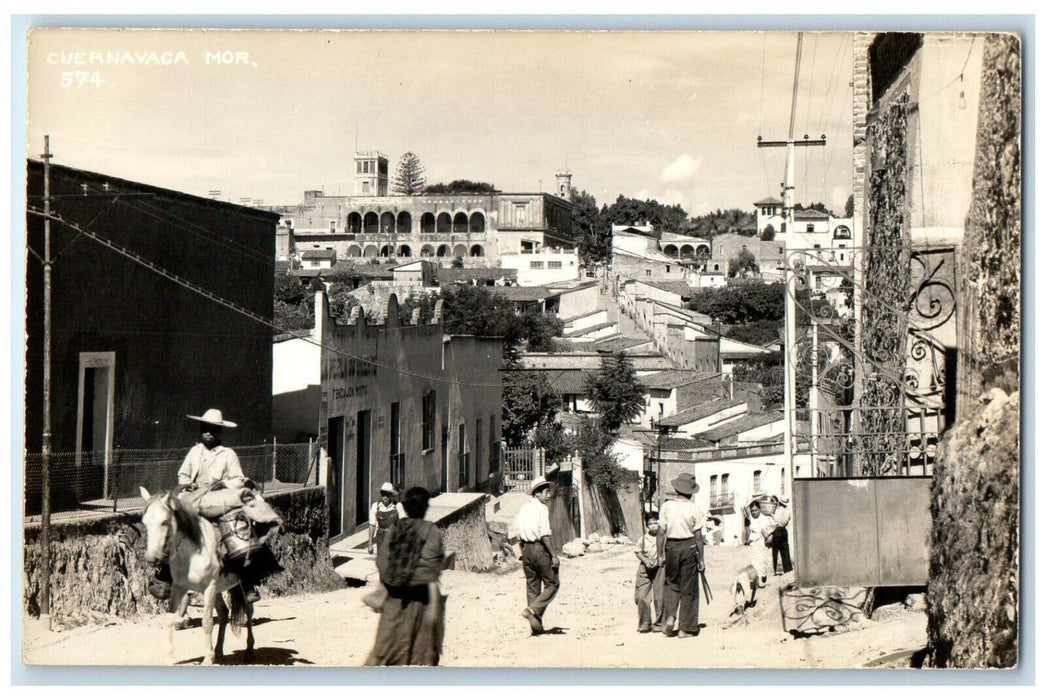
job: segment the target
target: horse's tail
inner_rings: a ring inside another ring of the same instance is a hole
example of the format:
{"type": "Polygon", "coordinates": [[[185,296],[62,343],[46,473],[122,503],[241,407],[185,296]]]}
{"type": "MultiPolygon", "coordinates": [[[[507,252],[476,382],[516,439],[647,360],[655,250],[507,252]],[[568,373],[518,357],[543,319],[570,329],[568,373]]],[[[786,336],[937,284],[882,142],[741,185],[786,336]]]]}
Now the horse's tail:
{"type": "Polygon", "coordinates": [[[251,605],[246,602],[244,590],[241,585],[237,585],[229,590],[230,606],[230,623],[234,631],[237,632],[248,622],[251,611],[251,605]]]}

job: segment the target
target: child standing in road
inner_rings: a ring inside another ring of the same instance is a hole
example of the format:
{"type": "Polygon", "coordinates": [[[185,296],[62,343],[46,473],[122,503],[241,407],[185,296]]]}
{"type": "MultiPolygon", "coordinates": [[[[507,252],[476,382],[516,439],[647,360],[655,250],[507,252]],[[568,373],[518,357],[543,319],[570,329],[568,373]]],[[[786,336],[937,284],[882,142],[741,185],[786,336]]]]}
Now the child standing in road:
{"type": "Polygon", "coordinates": [[[638,632],[643,633],[651,633],[653,621],[660,628],[662,610],[661,587],[663,580],[661,576],[661,563],[658,555],[657,536],[659,528],[658,513],[653,512],[646,515],[646,530],[636,545],[635,552],[639,562],[635,583],[635,601],[638,609],[639,619],[638,632]]]}

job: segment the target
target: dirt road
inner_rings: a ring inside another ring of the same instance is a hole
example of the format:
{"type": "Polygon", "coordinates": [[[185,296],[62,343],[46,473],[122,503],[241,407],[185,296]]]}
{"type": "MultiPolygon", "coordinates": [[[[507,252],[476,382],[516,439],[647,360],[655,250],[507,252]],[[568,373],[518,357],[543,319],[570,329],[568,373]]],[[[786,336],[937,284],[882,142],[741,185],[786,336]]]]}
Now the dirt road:
{"type": "MultiPolygon", "coordinates": [[[[443,666],[454,667],[811,668],[856,668],[886,656],[919,648],[926,643],[926,614],[909,612],[897,604],[878,609],[871,619],[848,632],[796,639],[783,631],[777,591],[790,577],[776,577],[768,589],[760,590],[756,607],[740,622],[732,622],[728,584],[747,560],[747,551],[728,547],[708,548],[708,574],[715,598],[711,605],[702,605],[701,619],[705,626],[697,638],[682,639],[637,633],[633,588],[636,559],[629,546],[619,545],[602,552],[562,561],[562,589],[544,616],[550,634],[533,638],[520,612],[525,604],[524,579],[517,562],[510,571],[485,574],[445,571],[441,584],[448,600],[443,666]]],[[[335,592],[262,600],[256,607],[256,664],[280,666],[360,666],[373,643],[378,617],[360,602],[367,589],[349,588],[335,592]]],[[[27,664],[168,665],[162,616],[135,621],[87,626],[64,632],[46,631],[34,618],[23,621],[23,658],[27,664]]],[[[197,627],[175,632],[174,664],[198,664],[203,654],[203,634],[197,627]]],[[[226,642],[226,664],[243,664],[244,637],[230,636],[226,642]]]]}

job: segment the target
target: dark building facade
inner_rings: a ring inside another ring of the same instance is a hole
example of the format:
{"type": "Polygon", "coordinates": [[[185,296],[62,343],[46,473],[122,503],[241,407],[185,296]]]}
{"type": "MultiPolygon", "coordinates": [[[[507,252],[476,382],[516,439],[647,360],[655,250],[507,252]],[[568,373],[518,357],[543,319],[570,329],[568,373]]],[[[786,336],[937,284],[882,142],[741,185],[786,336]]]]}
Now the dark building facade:
{"type": "MultiPolygon", "coordinates": [[[[226,435],[226,445],[258,444],[271,438],[272,328],[158,273],[157,267],[267,321],[272,320],[276,215],[60,165],[50,166],[51,210],[63,220],[51,222],[52,290],[51,421],[54,453],[77,453],[75,479],[52,479],[52,497],[58,501],[102,498],[114,450],[189,447],[198,439],[197,427],[185,417],[216,407],[240,426],[226,435]],[[64,223],[72,223],[139,257],[135,260],[64,223]]],[[[41,452],[43,413],[43,285],[44,219],[32,210],[43,210],[43,163],[29,160],[26,269],[25,446],[30,455],[41,452]]],[[[34,464],[29,458],[26,473],[27,503],[33,502],[34,464]]]]}
{"type": "Polygon", "coordinates": [[[323,292],[318,293],[317,313],[321,351],[320,439],[328,449],[327,482],[331,537],[350,534],[367,520],[369,504],[378,499],[380,485],[387,480],[402,488],[421,486],[433,493],[479,490],[497,468],[501,435],[501,396],[502,338],[445,335],[438,308],[433,319],[419,319],[417,324],[402,324],[395,295],[390,296],[385,323],[370,326],[360,314],[351,325],[334,325],[323,292]]]}

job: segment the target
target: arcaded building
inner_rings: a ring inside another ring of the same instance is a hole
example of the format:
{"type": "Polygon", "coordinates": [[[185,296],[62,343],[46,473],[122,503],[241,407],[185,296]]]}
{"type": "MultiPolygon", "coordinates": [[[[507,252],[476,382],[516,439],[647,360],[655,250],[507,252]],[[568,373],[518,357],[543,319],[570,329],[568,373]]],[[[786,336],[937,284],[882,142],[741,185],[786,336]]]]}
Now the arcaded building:
{"type": "Polygon", "coordinates": [[[401,258],[462,258],[468,266],[497,264],[502,255],[572,249],[572,225],[573,205],[569,198],[570,174],[557,173],[559,196],[546,193],[475,193],[419,195],[390,195],[388,185],[388,159],[378,151],[356,153],[355,193],[351,195],[330,195],[318,190],[306,191],[301,204],[273,209],[281,216],[280,233],[288,239],[288,254],[299,254],[311,250],[332,250],[340,259],[401,258]]]}

